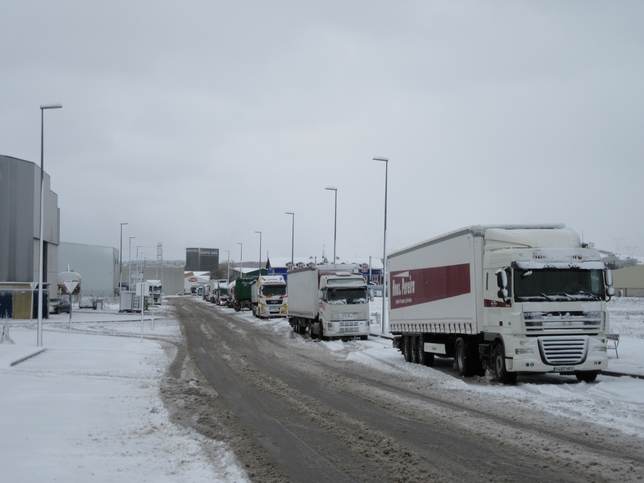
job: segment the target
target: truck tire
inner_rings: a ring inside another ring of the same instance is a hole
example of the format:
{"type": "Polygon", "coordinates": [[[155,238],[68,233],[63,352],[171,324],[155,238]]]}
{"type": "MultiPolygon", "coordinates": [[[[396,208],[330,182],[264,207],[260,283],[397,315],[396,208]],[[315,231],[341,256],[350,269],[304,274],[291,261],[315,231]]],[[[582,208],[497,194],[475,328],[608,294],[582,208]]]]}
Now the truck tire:
{"type": "Polygon", "coordinates": [[[495,347],[492,354],[492,370],[497,381],[503,384],[515,384],[517,377],[517,372],[508,372],[505,363],[505,353],[503,344],[499,343],[495,347]]]}
{"type": "Polygon", "coordinates": [[[459,337],[456,341],[454,351],[454,364],[455,368],[461,377],[462,376],[467,377],[471,375],[468,365],[469,364],[466,347],[465,343],[463,339],[459,337]]]}
{"type": "Polygon", "coordinates": [[[423,336],[417,336],[416,350],[417,352],[416,359],[418,363],[423,366],[433,366],[433,353],[426,353],[424,350],[424,341],[423,336]]]}
{"type": "Polygon", "coordinates": [[[594,371],[584,371],[582,372],[576,372],[575,375],[578,381],[589,382],[587,383],[593,382],[597,379],[598,372],[594,371]]]}
{"type": "Polygon", "coordinates": [[[411,362],[418,365],[419,361],[418,355],[419,337],[417,336],[410,336],[411,354],[412,359],[411,362]]]}
{"type": "Polygon", "coordinates": [[[319,323],[319,332],[318,336],[321,341],[325,341],[326,339],[324,332],[323,322],[321,320],[319,323]]]}
{"type": "Polygon", "coordinates": [[[406,362],[412,362],[413,358],[412,351],[412,337],[410,336],[403,335],[403,352],[404,358],[406,362]]]}

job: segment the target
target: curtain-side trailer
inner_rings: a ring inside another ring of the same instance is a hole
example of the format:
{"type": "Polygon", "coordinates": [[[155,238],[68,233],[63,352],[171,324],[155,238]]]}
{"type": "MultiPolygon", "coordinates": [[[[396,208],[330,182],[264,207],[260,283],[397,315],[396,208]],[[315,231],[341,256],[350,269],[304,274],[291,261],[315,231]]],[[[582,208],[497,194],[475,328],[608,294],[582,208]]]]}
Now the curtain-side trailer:
{"type": "Polygon", "coordinates": [[[514,225],[510,226],[477,226],[461,229],[388,255],[389,279],[389,323],[395,346],[401,349],[407,361],[432,366],[435,355],[454,358],[455,367],[461,375],[483,375],[489,367],[498,381],[505,383],[515,382],[518,373],[557,373],[575,375],[580,380],[592,382],[600,370],[607,368],[606,334],[609,324],[606,303],[614,293],[610,271],[606,270],[598,251],[582,243],[577,233],[563,225],[514,225]]]}

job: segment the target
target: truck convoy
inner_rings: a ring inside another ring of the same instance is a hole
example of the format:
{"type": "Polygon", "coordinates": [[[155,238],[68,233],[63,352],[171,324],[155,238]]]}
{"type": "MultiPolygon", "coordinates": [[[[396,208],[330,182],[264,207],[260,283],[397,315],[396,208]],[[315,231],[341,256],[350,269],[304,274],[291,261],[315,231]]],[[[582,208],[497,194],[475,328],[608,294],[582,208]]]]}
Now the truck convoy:
{"type": "MultiPolygon", "coordinates": [[[[389,328],[394,337],[394,345],[402,351],[406,361],[431,366],[435,355],[454,358],[455,367],[462,376],[483,375],[488,367],[500,383],[514,383],[518,373],[556,373],[574,375],[581,381],[593,382],[599,371],[607,368],[606,332],[610,331],[606,303],[614,293],[611,272],[605,268],[598,251],[580,241],[578,234],[563,225],[513,225],[509,226],[475,226],[455,231],[390,254],[387,258],[389,270],[389,328]]],[[[294,301],[291,289],[291,308],[294,301]]]]}
{"type": "Polygon", "coordinates": [[[251,307],[254,316],[259,318],[268,317],[286,317],[288,308],[287,297],[287,285],[282,275],[264,275],[253,281],[251,288],[251,307]]]}
{"type": "Polygon", "coordinates": [[[329,264],[308,267],[288,272],[288,320],[295,333],[303,334],[307,332],[312,336],[320,339],[356,337],[366,340],[369,334],[369,309],[366,280],[358,273],[357,265],[329,264]]]}

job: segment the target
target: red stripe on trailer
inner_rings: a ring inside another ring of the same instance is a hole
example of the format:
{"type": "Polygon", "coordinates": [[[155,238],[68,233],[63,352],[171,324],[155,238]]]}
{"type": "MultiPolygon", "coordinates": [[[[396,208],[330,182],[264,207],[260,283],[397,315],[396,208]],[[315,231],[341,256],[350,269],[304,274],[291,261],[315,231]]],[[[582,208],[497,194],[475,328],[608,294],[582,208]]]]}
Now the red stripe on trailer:
{"type": "Polygon", "coordinates": [[[393,309],[411,306],[449,298],[470,293],[471,289],[470,280],[470,264],[461,264],[456,265],[390,272],[390,286],[391,308],[393,309]]]}

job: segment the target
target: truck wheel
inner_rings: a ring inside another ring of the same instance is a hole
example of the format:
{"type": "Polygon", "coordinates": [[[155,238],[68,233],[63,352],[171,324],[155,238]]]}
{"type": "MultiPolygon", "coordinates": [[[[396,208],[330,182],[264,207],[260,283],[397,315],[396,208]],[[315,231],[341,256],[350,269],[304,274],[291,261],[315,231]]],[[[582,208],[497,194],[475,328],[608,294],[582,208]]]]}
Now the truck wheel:
{"type": "Polygon", "coordinates": [[[412,354],[412,345],[411,336],[403,336],[403,352],[404,358],[406,362],[412,362],[413,357],[412,354]]]}
{"type": "Polygon", "coordinates": [[[462,338],[458,338],[455,345],[454,356],[455,367],[460,376],[468,377],[472,375],[471,365],[467,355],[466,344],[462,338]]]}
{"type": "Polygon", "coordinates": [[[427,355],[424,350],[424,343],[423,336],[418,336],[416,339],[416,359],[417,363],[423,366],[427,366],[427,355]]]}
{"type": "Polygon", "coordinates": [[[318,336],[321,341],[325,341],[326,339],[326,338],[324,334],[324,330],[322,321],[320,321],[319,324],[319,332],[318,336]]]}
{"type": "Polygon", "coordinates": [[[586,371],[582,372],[576,372],[575,375],[577,379],[577,380],[590,383],[595,381],[597,377],[598,373],[594,371],[586,371]]]}
{"type": "Polygon", "coordinates": [[[516,381],[517,375],[516,371],[511,373],[507,371],[505,363],[505,359],[504,348],[502,344],[497,344],[493,350],[492,359],[493,364],[492,369],[495,377],[497,381],[503,384],[514,384],[516,381]]]}
{"type": "Polygon", "coordinates": [[[418,339],[420,339],[416,336],[410,336],[411,354],[412,359],[411,362],[415,364],[419,363],[418,354],[418,339]]]}

